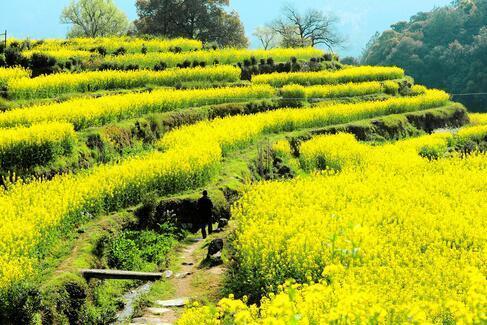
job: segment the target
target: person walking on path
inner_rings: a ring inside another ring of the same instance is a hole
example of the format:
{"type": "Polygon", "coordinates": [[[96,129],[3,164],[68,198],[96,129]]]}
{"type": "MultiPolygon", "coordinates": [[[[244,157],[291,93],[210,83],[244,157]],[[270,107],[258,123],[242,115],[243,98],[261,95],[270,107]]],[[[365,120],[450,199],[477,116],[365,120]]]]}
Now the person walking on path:
{"type": "Polygon", "coordinates": [[[201,229],[203,238],[204,239],[207,237],[206,228],[208,225],[208,234],[211,234],[213,232],[212,225],[212,216],[213,204],[211,200],[208,196],[208,193],[205,189],[202,194],[204,195],[198,200],[197,205],[197,210],[201,229]]]}

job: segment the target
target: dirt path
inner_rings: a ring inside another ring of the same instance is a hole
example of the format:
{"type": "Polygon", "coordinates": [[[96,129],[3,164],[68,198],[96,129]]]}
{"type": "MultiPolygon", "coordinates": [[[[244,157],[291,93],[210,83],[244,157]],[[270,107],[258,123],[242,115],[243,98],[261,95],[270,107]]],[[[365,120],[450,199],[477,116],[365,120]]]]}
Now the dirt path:
{"type": "Polygon", "coordinates": [[[205,261],[208,246],[212,239],[220,238],[225,239],[227,235],[226,231],[219,233],[213,234],[203,241],[200,237],[187,240],[185,244],[181,245],[176,252],[176,264],[172,275],[168,282],[173,291],[170,295],[163,294],[160,300],[154,300],[151,307],[145,308],[141,317],[133,318],[132,324],[174,324],[184,310],[184,306],[192,301],[217,302],[221,296],[221,291],[225,270],[225,266],[221,265],[210,267],[205,261]]]}

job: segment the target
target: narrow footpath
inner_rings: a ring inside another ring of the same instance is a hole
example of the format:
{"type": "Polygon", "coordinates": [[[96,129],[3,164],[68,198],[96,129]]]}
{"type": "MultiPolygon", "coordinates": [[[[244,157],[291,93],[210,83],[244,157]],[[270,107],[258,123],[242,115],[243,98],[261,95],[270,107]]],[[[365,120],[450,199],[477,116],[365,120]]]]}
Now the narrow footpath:
{"type": "Polygon", "coordinates": [[[225,265],[223,264],[212,266],[208,262],[207,258],[208,247],[213,239],[222,238],[225,244],[229,229],[227,230],[218,233],[214,233],[204,240],[199,237],[188,239],[177,249],[174,270],[168,271],[170,275],[169,279],[163,281],[169,281],[169,287],[173,289],[169,295],[165,294],[158,300],[154,300],[152,306],[145,308],[140,316],[132,319],[132,324],[151,324],[155,325],[174,324],[184,311],[185,306],[192,302],[197,301],[207,303],[216,303],[222,296],[221,291],[223,284],[223,280],[225,273],[225,265]]]}

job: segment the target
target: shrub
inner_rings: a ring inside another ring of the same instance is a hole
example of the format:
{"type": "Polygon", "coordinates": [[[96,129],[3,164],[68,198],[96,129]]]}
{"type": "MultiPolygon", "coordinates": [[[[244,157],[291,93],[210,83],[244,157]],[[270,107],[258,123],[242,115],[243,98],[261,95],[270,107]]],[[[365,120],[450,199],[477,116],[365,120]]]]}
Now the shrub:
{"type": "Polygon", "coordinates": [[[162,71],[167,69],[167,64],[165,62],[161,62],[157,64],[156,64],[153,69],[153,70],[158,71],[162,71]]]}
{"type": "Polygon", "coordinates": [[[118,56],[125,55],[127,52],[125,48],[123,47],[119,47],[118,49],[113,52],[113,53],[114,56],[118,56]]]}
{"type": "Polygon", "coordinates": [[[41,294],[34,284],[29,283],[25,281],[16,283],[5,290],[0,290],[0,318],[3,324],[29,324],[33,323],[35,315],[39,310],[41,305],[41,294]]]}
{"type": "Polygon", "coordinates": [[[6,65],[11,67],[16,66],[24,66],[24,67],[28,65],[28,59],[26,59],[18,48],[11,45],[10,47],[6,49],[4,54],[5,56],[6,65]]]}
{"type": "Polygon", "coordinates": [[[352,65],[356,66],[360,64],[359,60],[357,58],[350,56],[344,58],[340,61],[344,64],[348,65],[352,65]]]}
{"type": "Polygon", "coordinates": [[[95,52],[99,54],[104,57],[105,56],[107,55],[107,51],[105,47],[101,46],[99,46],[91,50],[91,52],[95,52]]]}
{"type": "Polygon", "coordinates": [[[108,241],[107,250],[108,265],[113,268],[125,270],[143,270],[151,269],[153,265],[161,265],[166,262],[166,256],[174,243],[174,239],[170,236],[157,234],[155,231],[125,231],[108,241]],[[151,264],[148,268],[147,264],[151,264]]]}
{"type": "Polygon", "coordinates": [[[144,199],[141,205],[134,213],[138,220],[137,225],[138,229],[147,230],[153,230],[157,224],[156,213],[158,204],[157,197],[153,194],[149,193],[144,199]]]}
{"type": "Polygon", "coordinates": [[[32,71],[33,78],[40,75],[46,75],[51,74],[56,71],[56,66],[57,62],[55,58],[39,53],[35,53],[31,56],[29,66],[32,71]]]}
{"type": "Polygon", "coordinates": [[[85,279],[78,275],[67,272],[61,274],[56,277],[55,282],[41,288],[42,296],[41,313],[42,311],[42,322],[47,324],[62,323],[76,324],[81,322],[89,289],[85,279]]]}

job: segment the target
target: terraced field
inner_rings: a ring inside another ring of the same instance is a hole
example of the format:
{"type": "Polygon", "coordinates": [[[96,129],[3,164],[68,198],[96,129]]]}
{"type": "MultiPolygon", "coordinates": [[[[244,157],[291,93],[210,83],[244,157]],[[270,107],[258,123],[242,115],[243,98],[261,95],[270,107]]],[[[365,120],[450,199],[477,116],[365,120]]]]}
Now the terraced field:
{"type": "Polygon", "coordinates": [[[119,296],[135,283],[86,282],[79,273],[80,268],[108,267],[150,271],[164,270],[172,245],[183,237],[169,210],[162,212],[164,223],[146,210],[148,198],[192,197],[204,187],[222,201],[218,214],[231,213],[235,229],[227,290],[235,296],[188,309],[179,320],[180,324],[291,323],[479,323],[486,321],[486,268],[487,184],[487,120],[483,114],[469,114],[462,105],[451,102],[448,93],[414,84],[401,69],[393,67],[351,67],[338,63],[335,56],[315,49],[207,50],[198,42],[182,39],[161,41],[124,38],[40,42],[24,53],[27,60],[37,53],[54,57],[65,71],[33,77],[29,70],[17,67],[0,68],[0,86],[4,98],[0,115],[0,147],[2,186],[0,194],[0,316],[7,323],[37,322],[106,323],[114,321],[119,296]],[[130,255],[139,244],[154,249],[137,260],[130,255]],[[92,227],[99,230],[80,247],[74,244],[92,227]]]}

